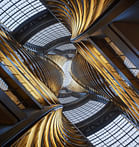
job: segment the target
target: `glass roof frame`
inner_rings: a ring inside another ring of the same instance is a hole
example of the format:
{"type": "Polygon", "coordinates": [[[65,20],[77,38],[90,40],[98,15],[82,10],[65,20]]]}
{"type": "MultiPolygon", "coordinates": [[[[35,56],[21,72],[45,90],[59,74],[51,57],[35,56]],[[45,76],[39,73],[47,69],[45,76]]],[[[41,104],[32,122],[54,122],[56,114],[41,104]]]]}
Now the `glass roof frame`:
{"type": "Polygon", "coordinates": [[[91,142],[91,143],[97,147],[104,146],[108,147],[109,146],[116,146],[121,147],[128,146],[130,147],[130,145],[136,146],[139,145],[139,131],[122,115],[119,115],[118,117],[113,120],[113,121],[103,128],[95,133],[87,137],[91,142]]]}
{"type": "Polygon", "coordinates": [[[28,43],[33,44],[37,46],[44,46],[49,43],[59,38],[65,37],[66,36],[70,36],[71,34],[68,30],[63,24],[58,22],[59,23],[56,23],[48,27],[47,27],[39,32],[37,33],[32,37],[28,40],[28,43]]]}
{"type": "Polygon", "coordinates": [[[7,0],[4,0],[0,2],[0,19],[1,23],[2,23],[11,31],[15,30],[15,29],[25,21],[34,15],[46,9],[46,7],[38,0],[9,0],[11,1],[7,0]]]}
{"type": "Polygon", "coordinates": [[[81,106],[71,110],[67,111],[65,111],[63,112],[69,121],[70,121],[74,124],[76,124],[85,120],[89,118],[101,110],[105,105],[106,104],[96,101],[91,100],[86,103],[82,105],[81,106]]]}
{"type": "Polygon", "coordinates": [[[69,43],[56,47],[56,49],[61,50],[66,50],[71,49],[75,50],[76,48],[72,43],[69,43]]]}

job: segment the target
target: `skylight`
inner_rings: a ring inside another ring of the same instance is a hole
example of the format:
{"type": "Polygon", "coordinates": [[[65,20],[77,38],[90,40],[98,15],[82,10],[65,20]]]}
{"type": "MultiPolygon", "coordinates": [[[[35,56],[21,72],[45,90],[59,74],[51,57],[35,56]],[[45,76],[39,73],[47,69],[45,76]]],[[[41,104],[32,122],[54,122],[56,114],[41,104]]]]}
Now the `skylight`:
{"type": "Polygon", "coordinates": [[[92,116],[100,110],[105,106],[105,104],[100,102],[94,101],[90,101],[81,106],[76,108],[77,109],[68,110],[70,111],[65,111],[63,112],[68,119],[69,120],[74,124],[78,123],[92,116]]]}
{"type": "Polygon", "coordinates": [[[42,30],[36,34],[31,38],[28,40],[28,44],[29,43],[39,46],[44,46],[50,42],[55,40],[59,38],[71,35],[69,31],[65,27],[62,23],[57,23],[55,24],[50,26],[42,30]]]}
{"type": "Polygon", "coordinates": [[[99,147],[105,146],[106,147],[137,147],[139,144],[139,131],[131,124],[121,115],[118,116],[118,117],[105,127],[97,132],[87,137],[92,143],[94,146],[99,147]]]}
{"type": "Polygon", "coordinates": [[[71,64],[71,62],[73,61],[69,60],[66,62],[65,63],[62,68],[62,69],[64,72],[65,77],[64,75],[63,87],[69,86],[68,85],[71,83],[72,79],[72,78],[70,74],[71,64]]]}
{"type": "Polygon", "coordinates": [[[44,10],[45,9],[47,8],[45,7],[44,7],[42,3],[38,0],[1,0],[0,3],[0,22],[2,23],[12,31],[16,28],[26,20],[30,18],[32,16],[39,12],[44,10]]]}

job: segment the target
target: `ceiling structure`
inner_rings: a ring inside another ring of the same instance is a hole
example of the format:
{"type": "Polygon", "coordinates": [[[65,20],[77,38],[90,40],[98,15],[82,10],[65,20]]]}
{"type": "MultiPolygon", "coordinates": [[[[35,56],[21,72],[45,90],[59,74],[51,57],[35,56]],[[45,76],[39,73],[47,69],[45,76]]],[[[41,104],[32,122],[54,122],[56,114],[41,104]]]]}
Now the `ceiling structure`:
{"type": "Polygon", "coordinates": [[[9,28],[9,30],[13,31],[14,30],[25,21],[33,16],[39,12],[40,12],[46,9],[46,7],[38,0],[29,0],[31,1],[25,0],[22,1],[18,0],[12,0],[10,1],[6,0],[2,0],[1,3],[0,8],[1,6],[1,10],[0,15],[1,13],[0,21],[9,28]]]}
{"type": "Polygon", "coordinates": [[[69,36],[71,35],[69,31],[65,28],[63,24],[59,23],[57,23],[55,24],[50,26],[42,30],[36,34],[31,38],[29,39],[27,43],[33,44],[37,46],[46,47],[44,46],[51,42],[59,38],[60,38],[64,37],[69,36]]]}
{"type": "MultiPolygon", "coordinates": [[[[110,99],[108,100],[105,95],[98,94],[95,90],[89,89],[79,82],[76,78],[71,70],[71,66],[72,60],[75,56],[77,52],[77,45],[73,44],[70,39],[75,37],[64,23],[60,22],[56,17],[57,16],[50,7],[46,5],[38,0],[13,0],[9,1],[5,0],[0,2],[0,21],[8,30],[13,37],[28,51],[38,57],[46,60],[47,58],[57,66],[63,70],[63,83],[60,90],[59,89],[58,98],[63,107],[64,112],[63,113],[69,121],[76,125],[83,133],[94,146],[132,146],[130,145],[137,146],[139,143],[139,133],[137,127],[132,121],[129,123],[130,119],[120,109],[116,107],[111,104],[112,100],[110,99]]],[[[128,66],[135,77],[138,77],[138,70],[134,64],[130,63],[130,61],[127,57],[125,61],[124,59],[124,64],[128,66]]],[[[6,81],[4,85],[4,80],[0,76],[0,89],[5,90],[6,88],[6,81]]],[[[84,67],[84,71],[88,71],[84,67]]],[[[100,83],[104,83],[100,79],[100,83]]],[[[96,89],[100,89],[97,86],[96,89]]],[[[99,74],[96,76],[100,76],[99,74]]],[[[86,41],[86,39],[83,40],[86,41]]]]}

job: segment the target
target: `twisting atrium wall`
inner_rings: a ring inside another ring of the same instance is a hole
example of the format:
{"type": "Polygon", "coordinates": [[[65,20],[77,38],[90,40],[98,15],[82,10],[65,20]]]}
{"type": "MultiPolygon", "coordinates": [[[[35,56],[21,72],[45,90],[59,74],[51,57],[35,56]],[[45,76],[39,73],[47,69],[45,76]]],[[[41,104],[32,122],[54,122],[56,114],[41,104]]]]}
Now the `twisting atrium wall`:
{"type": "Polygon", "coordinates": [[[27,147],[37,146],[56,147],[88,147],[92,146],[101,147],[106,146],[116,147],[123,146],[135,147],[139,146],[139,79],[139,69],[138,52],[139,44],[138,39],[139,29],[139,19],[136,14],[139,13],[139,2],[135,0],[44,0],[1,0],[0,5],[0,84],[0,146],[27,147]]]}

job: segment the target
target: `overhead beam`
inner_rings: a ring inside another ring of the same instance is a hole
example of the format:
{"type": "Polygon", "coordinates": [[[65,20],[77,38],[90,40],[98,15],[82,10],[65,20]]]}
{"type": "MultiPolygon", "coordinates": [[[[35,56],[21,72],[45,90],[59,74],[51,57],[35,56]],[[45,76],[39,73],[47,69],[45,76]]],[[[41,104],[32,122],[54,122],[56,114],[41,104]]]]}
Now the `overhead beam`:
{"type": "MultiPolygon", "coordinates": [[[[62,37],[55,40],[49,43],[42,47],[43,46],[38,46],[30,43],[26,43],[25,46],[26,47],[34,51],[38,54],[40,55],[41,54],[45,55],[46,54],[50,51],[54,51],[53,50],[57,52],[59,51],[55,48],[65,44],[70,43],[70,36],[65,36],[67,37],[62,37]]],[[[65,50],[64,52],[65,54],[68,53],[68,52],[71,53],[71,51],[69,50],[65,53],[65,50]]],[[[63,53],[62,50],[61,53],[63,53]]]]}
{"type": "Polygon", "coordinates": [[[45,50],[42,50],[38,53],[43,53],[44,55],[48,53],[50,51],[54,49],[59,46],[60,46],[71,42],[70,41],[71,36],[64,36],[66,37],[62,37],[55,40],[49,43],[44,46],[45,50]]]}
{"type": "Polygon", "coordinates": [[[58,54],[61,55],[71,54],[75,54],[76,52],[76,50],[75,49],[71,49],[65,50],[54,49],[53,52],[58,54]]]}
{"type": "Polygon", "coordinates": [[[76,125],[81,131],[85,136],[88,136],[93,134],[103,128],[111,122],[120,114],[121,114],[121,111],[111,102],[110,102],[104,106],[99,112],[85,120],[76,124],[76,125]]]}
{"type": "Polygon", "coordinates": [[[11,90],[20,100],[23,104],[24,105],[28,108],[29,107],[40,109],[42,109],[42,105],[30,94],[22,84],[22,83],[17,80],[14,76],[14,75],[10,73],[6,67],[1,63],[0,64],[0,75],[4,81],[8,84],[9,89],[11,89],[11,90]]]}
{"type": "MultiPolygon", "coordinates": [[[[61,98],[67,98],[71,96],[78,98],[83,98],[83,95],[79,94],[81,93],[73,92],[67,92],[63,93],[59,93],[58,97],[61,98]]],[[[87,94],[86,93],[86,95],[87,95],[87,94]]]]}
{"type": "Polygon", "coordinates": [[[54,16],[50,13],[48,9],[45,10],[40,12],[30,18],[24,22],[12,32],[13,37],[21,44],[23,45],[24,44],[33,36],[38,32],[49,26],[54,24],[58,22],[54,16]]]}
{"type": "MultiPolygon", "coordinates": [[[[136,90],[137,94],[138,92],[139,86],[138,81],[139,81],[131,72],[126,66],[123,62],[123,60],[119,57],[121,56],[117,56],[117,55],[110,45],[103,39],[99,39],[95,38],[91,37],[93,38],[90,38],[91,43],[96,47],[109,62],[118,72],[121,77],[124,77],[130,86],[132,86],[133,89],[136,90]]],[[[135,59],[137,63],[137,60],[135,56],[134,57],[134,61],[135,59]]],[[[128,49],[126,48],[122,48],[126,50],[128,49]]],[[[121,47],[120,49],[122,49],[121,47]]]]}
{"type": "Polygon", "coordinates": [[[37,53],[43,51],[41,50],[45,50],[45,48],[40,46],[34,45],[36,44],[27,43],[23,46],[26,46],[24,47],[28,49],[28,47],[30,51],[33,51],[37,53]]]}
{"type": "Polygon", "coordinates": [[[91,36],[95,36],[99,33],[99,29],[100,29],[106,25],[107,25],[111,22],[118,16],[123,12],[134,4],[137,0],[116,0],[118,1],[114,1],[112,5],[96,20],[91,26],[82,33],[76,37],[70,40],[75,43],[76,42],[80,42],[81,40],[85,40],[87,38],[91,36]]]}
{"type": "Polygon", "coordinates": [[[6,108],[8,108],[9,112],[19,120],[21,120],[25,118],[26,117],[25,113],[18,108],[15,104],[4,92],[4,90],[3,92],[0,88],[0,96],[1,94],[0,103],[3,103],[1,104],[5,105],[6,108]]]}
{"type": "Polygon", "coordinates": [[[80,98],[77,100],[67,104],[63,104],[63,111],[68,111],[79,107],[85,104],[86,103],[90,100],[91,95],[88,95],[82,98],[80,98]]]}
{"type": "Polygon", "coordinates": [[[70,103],[64,104],[63,107],[63,111],[68,111],[79,107],[83,105],[89,101],[91,101],[91,100],[100,102],[105,104],[108,102],[106,100],[99,96],[94,93],[95,94],[89,94],[81,98],[80,98],[77,100],[70,103]]]}

